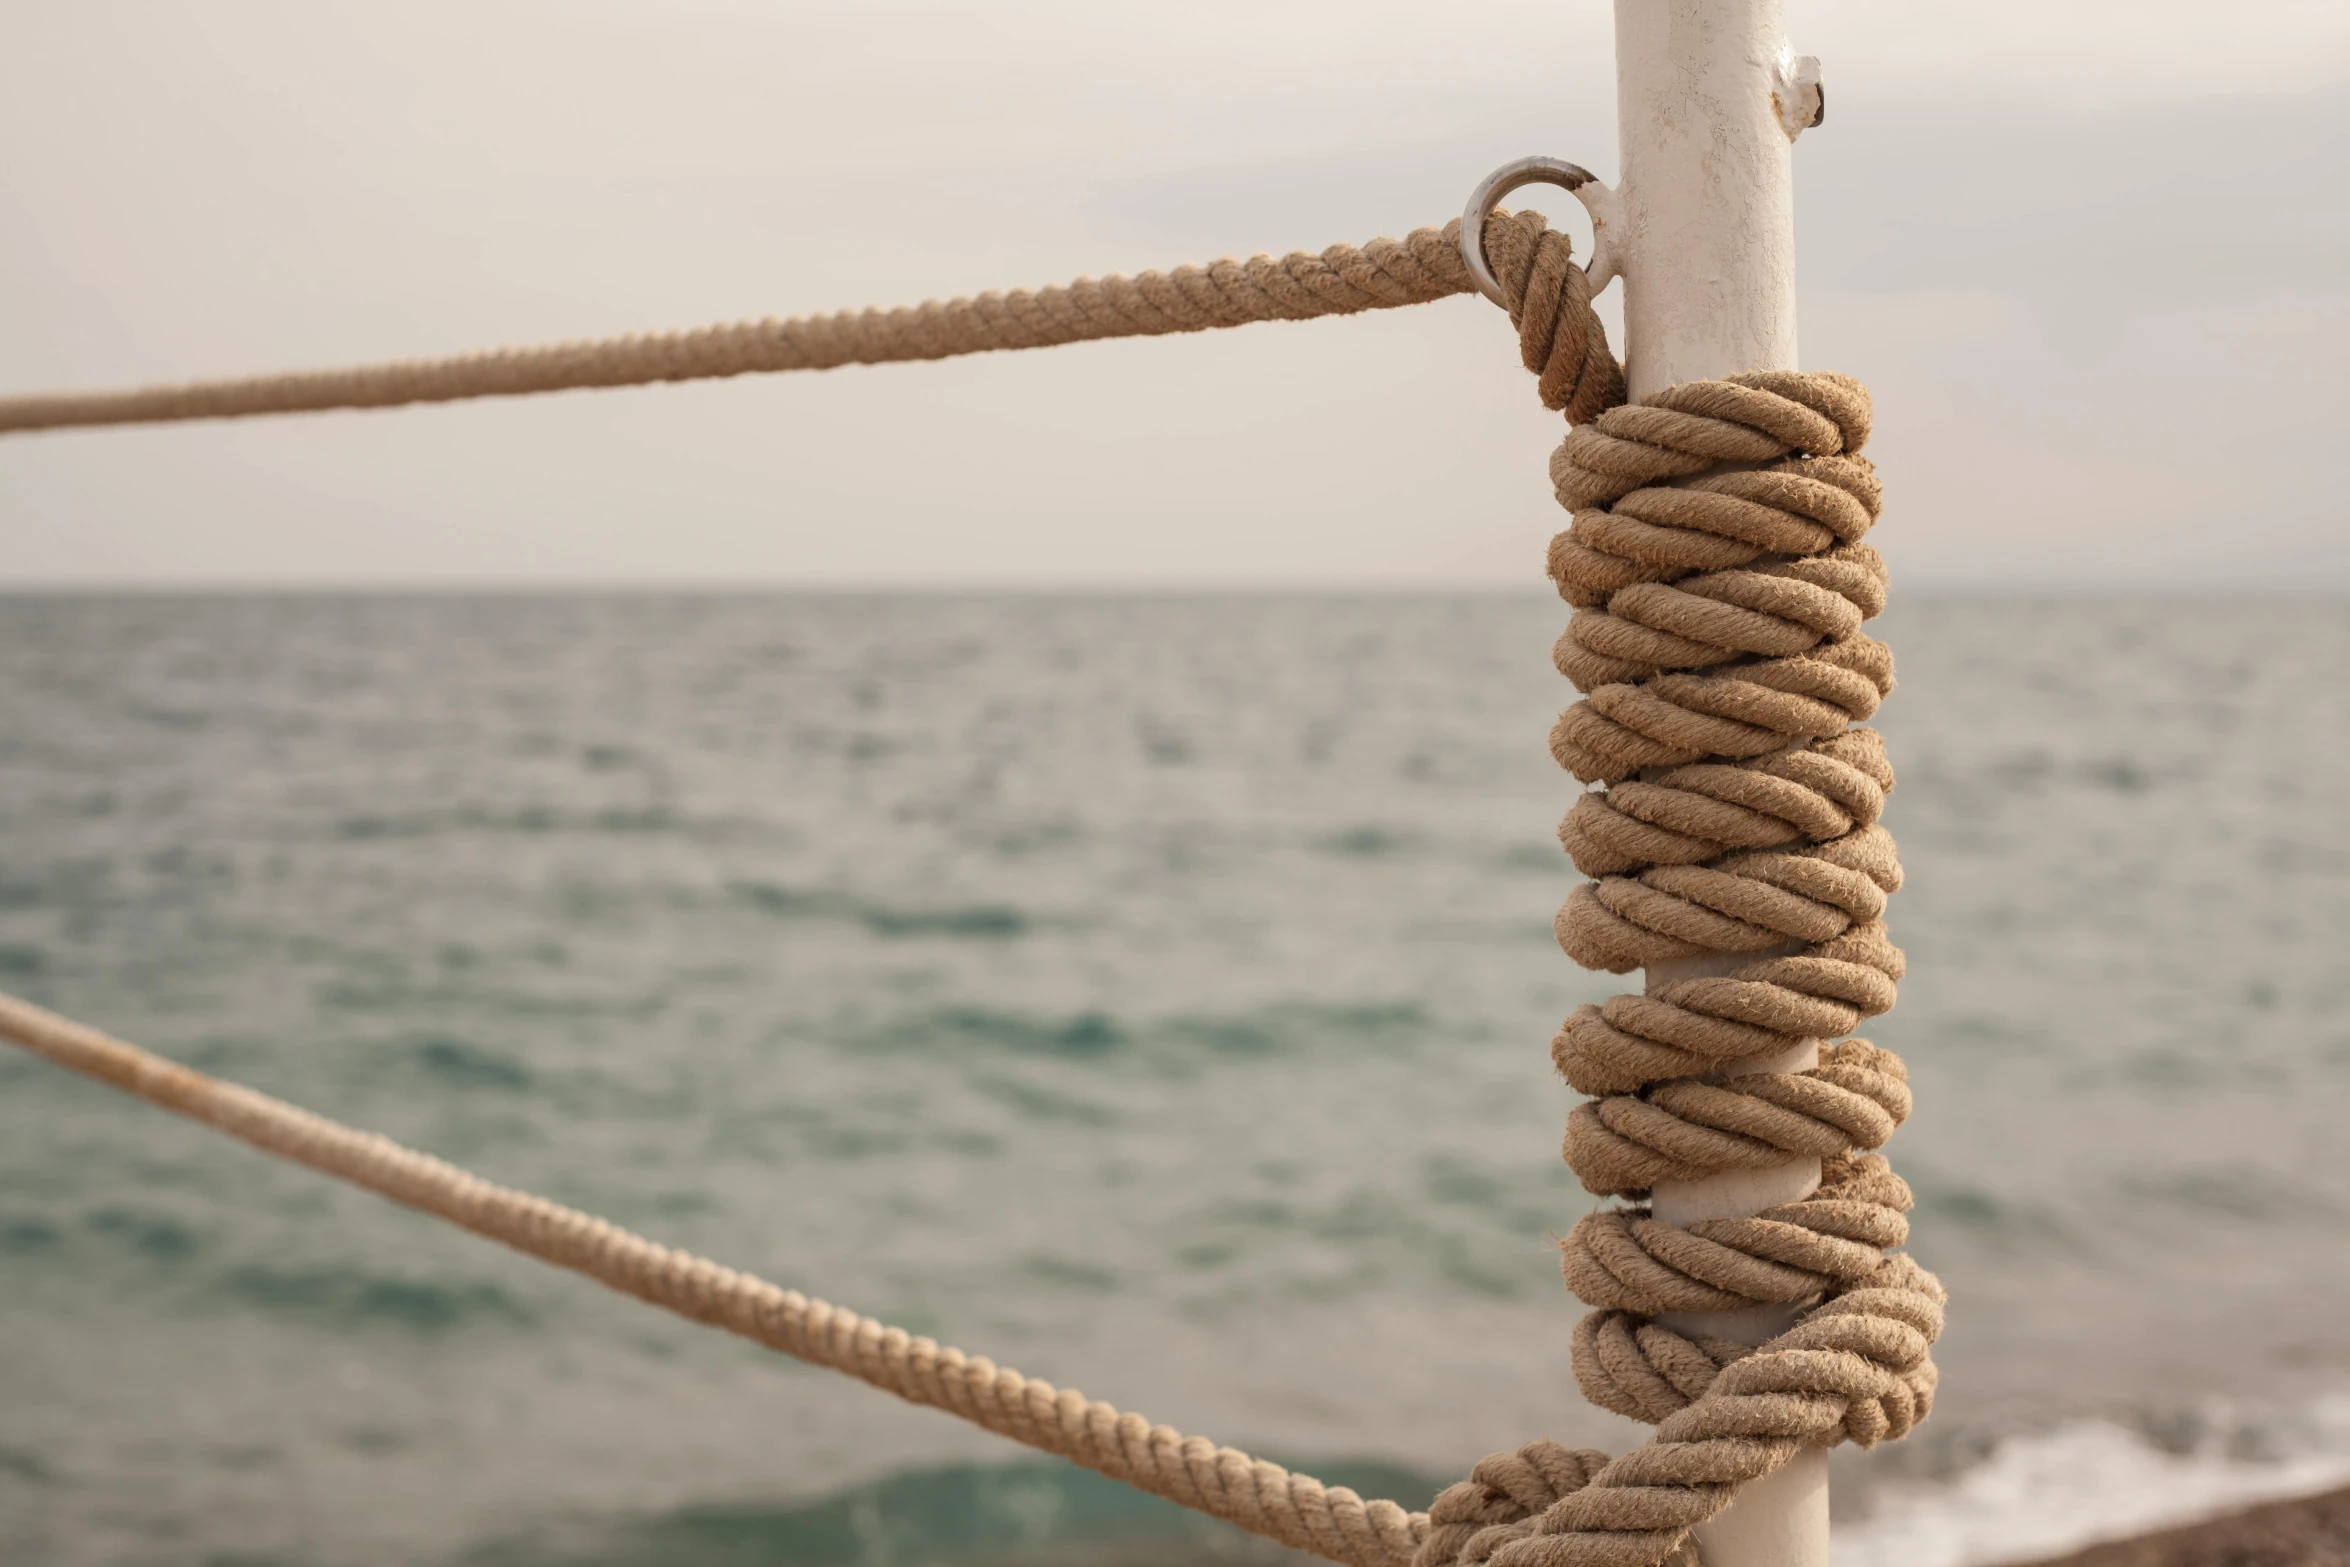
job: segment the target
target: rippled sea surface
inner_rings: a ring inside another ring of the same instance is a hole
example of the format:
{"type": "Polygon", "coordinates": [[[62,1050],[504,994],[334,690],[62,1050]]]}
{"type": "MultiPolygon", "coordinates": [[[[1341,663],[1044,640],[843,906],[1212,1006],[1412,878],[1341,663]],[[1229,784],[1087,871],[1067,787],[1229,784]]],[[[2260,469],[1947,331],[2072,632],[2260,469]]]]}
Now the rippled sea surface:
{"type": "MultiPolygon", "coordinates": [[[[1587,1205],[1555,1153],[1571,1095],[1549,1072],[1546,1041],[1564,1012],[1615,987],[1558,954],[1547,921],[1573,879],[1550,834],[1573,789],[1542,744],[1567,691],[1545,659],[1563,611],[1545,599],[643,597],[25,598],[0,603],[0,985],[212,1071],[1160,1419],[1418,1504],[1482,1453],[1544,1435],[1620,1448],[1638,1433],[1580,1403],[1552,1241],[1587,1205]]],[[[1889,919],[1912,964],[1900,1008],[1869,1031],[1909,1059],[1920,1109],[1890,1151],[1919,1194],[1913,1248],[1953,1289],[1942,1408],[1906,1448],[1837,1462],[1842,1563],[1959,1567],[2350,1469],[2350,697],[2350,605],[2340,601],[1903,601],[1883,623],[1903,684],[1881,718],[1901,780],[1890,815],[1910,877],[1889,919]]],[[[0,1051],[0,1561],[276,1567],[1257,1560],[1255,1546],[839,1378],[681,1323],[14,1054],[0,1051]]]]}

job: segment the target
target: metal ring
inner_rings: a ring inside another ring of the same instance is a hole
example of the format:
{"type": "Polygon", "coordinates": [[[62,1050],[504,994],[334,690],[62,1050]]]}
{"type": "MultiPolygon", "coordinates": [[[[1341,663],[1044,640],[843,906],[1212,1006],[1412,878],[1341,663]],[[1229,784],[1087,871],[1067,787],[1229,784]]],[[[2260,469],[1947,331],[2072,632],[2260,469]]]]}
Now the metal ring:
{"type": "Polygon", "coordinates": [[[1472,193],[1462,218],[1460,244],[1463,260],[1479,291],[1498,305],[1508,308],[1497,279],[1493,275],[1484,252],[1484,224],[1503,196],[1530,184],[1550,184],[1575,195],[1594,223],[1594,253],[1586,272],[1595,295],[1616,273],[1605,225],[1615,212],[1614,192],[1588,171],[1570,161],[1535,155],[1506,164],[1482,180],[1472,193]]]}

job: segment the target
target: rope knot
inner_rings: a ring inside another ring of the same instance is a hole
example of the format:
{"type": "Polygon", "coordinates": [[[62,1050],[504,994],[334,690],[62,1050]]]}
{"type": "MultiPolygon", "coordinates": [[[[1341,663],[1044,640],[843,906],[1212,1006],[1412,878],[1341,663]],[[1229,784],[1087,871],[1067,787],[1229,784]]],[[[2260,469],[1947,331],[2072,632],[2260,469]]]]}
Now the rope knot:
{"type": "MultiPolygon", "coordinates": [[[[1623,370],[1611,353],[1603,325],[1591,307],[1592,290],[1584,270],[1573,262],[1571,237],[1551,229],[1539,212],[1495,212],[1485,227],[1486,259],[1502,288],[1511,320],[1518,330],[1523,364],[1539,377],[1538,392],[1545,407],[1563,412],[1570,424],[1583,424],[1625,401],[1623,370]]],[[[1457,222],[1447,233],[1457,243],[1457,222]]]]}
{"type": "Polygon", "coordinates": [[[1445,1489],[1429,1507],[1429,1534],[1412,1560],[1411,1567],[1469,1567],[1490,1561],[1496,1549],[1533,1533],[1532,1521],[1564,1497],[1582,1489],[1609,1462],[1606,1455],[1591,1449],[1571,1450],[1549,1440],[1538,1440],[1516,1450],[1488,1455],[1473,1467],[1470,1477],[1445,1489]]]}

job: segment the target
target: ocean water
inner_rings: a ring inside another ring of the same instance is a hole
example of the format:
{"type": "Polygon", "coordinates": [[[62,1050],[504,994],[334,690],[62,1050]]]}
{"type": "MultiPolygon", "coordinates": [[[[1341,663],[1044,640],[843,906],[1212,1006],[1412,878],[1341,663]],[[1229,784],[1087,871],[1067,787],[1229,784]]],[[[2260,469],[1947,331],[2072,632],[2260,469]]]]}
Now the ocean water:
{"type": "MultiPolygon", "coordinates": [[[[19,598],[0,603],[0,985],[210,1070],[1176,1425],[1419,1505],[1482,1453],[1541,1435],[1620,1448],[1639,1432],[1580,1403],[1552,1242],[1588,1204],[1556,1156],[1570,1095],[1546,1064],[1557,1020],[1618,983],[1569,965],[1547,932],[1572,876],[1550,835],[1573,790],[1542,744],[1567,691],[1545,660],[1563,610],[1544,598],[284,597],[19,598]]],[[[1836,1459],[1840,1567],[1971,1567],[2350,1474],[2350,694],[2350,602],[1903,600],[1883,622],[1902,680],[1882,719],[1901,780],[1889,817],[1910,875],[1889,919],[1912,964],[1900,1008],[1868,1031],[1909,1060],[1920,1108],[1890,1151],[1919,1194],[1913,1248],[1953,1290],[1941,1409],[1908,1445],[1836,1459]]],[[[16,1053],[0,1051],[0,1562],[223,1567],[1269,1561],[1256,1544],[847,1381],[688,1325],[255,1153],[16,1053]]]]}

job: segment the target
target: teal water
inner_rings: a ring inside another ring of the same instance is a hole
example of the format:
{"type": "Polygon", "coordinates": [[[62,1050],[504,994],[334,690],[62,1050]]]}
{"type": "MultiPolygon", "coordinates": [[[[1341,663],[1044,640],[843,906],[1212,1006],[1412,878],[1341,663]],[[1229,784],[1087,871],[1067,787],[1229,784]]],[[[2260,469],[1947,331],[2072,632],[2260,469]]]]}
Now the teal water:
{"type": "MultiPolygon", "coordinates": [[[[1613,987],[1558,955],[1547,922],[1572,877],[1549,834],[1571,795],[1541,741],[1566,692],[1544,656],[1563,612],[1540,598],[416,597],[24,598],[0,603],[0,984],[200,1066],[1096,1396],[1419,1504],[1484,1451],[1543,1435],[1621,1447],[1635,1431],[1583,1408],[1565,1364],[1572,1319],[1550,1245],[1587,1203],[1555,1155],[1569,1094],[1549,1073],[1545,1042],[1564,1011],[1613,987]]],[[[1884,623],[1903,681],[1882,719],[1901,779],[1891,816],[1911,879],[1890,916],[1913,975],[1873,1037],[1908,1056],[1921,1108],[1891,1151],[1920,1194],[1914,1247],[1954,1289],[1943,1408],[1908,1448],[1839,1466],[1860,1562],[1875,1501],[1966,1485],[2009,1443],[2111,1423],[2156,1459],[2286,1468],[2336,1440],[2309,1412],[2350,1386],[2350,963],[2349,602],[1944,600],[1902,603],[1884,623]]],[[[241,1148],[29,1059],[0,1053],[0,1561],[330,1567],[1261,1559],[1251,1544],[863,1388],[688,1326],[241,1148]]]]}

